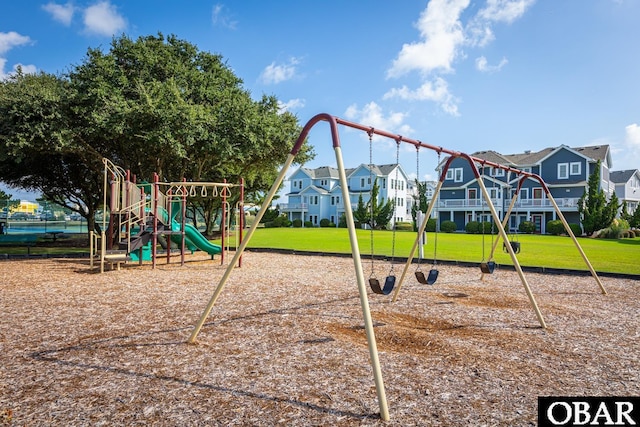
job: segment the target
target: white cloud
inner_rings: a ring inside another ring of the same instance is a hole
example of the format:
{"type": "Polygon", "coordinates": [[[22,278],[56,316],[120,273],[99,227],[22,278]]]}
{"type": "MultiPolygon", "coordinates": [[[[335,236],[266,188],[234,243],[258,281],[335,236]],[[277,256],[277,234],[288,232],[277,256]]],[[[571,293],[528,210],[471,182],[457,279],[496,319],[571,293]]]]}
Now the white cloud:
{"type": "Polygon", "coordinates": [[[6,59],[0,57],[0,81],[6,80],[16,73],[19,67],[20,67],[23,74],[34,74],[38,71],[35,65],[31,65],[15,64],[12,68],[13,72],[5,73],[4,69],[6,64],[6,59]]]}
{"type": "Polygon", "coordinates": [[[227,12],[227,8],[222,4],[214,4],[212,11],[212,22],[214,26],[219,26],[235,30],[238,22],[232,19],[231,20],[231,15],[227,12]]]}
{"type": "MultiPolygon", "coordinates": [[[[387,78],[400,78],[411,72],[418,72],[422,85],[416,89],[409,89],[406,85],[399,88],[395,88],[386,93],[384,98],[395,97],[409,100],[437,102],[446,113],[459,116],[458,99],[449,92],[448,85],[443,76],[455,72],[455,61],[467,59],[463,48],[468,47],[482,48],[496,38],[491,25],[498,23],[510,24],[521,17],[536,0],[486,0],[484,7],[464,24],[461,19],[470,4],[470,0],[430,0],[426,8],[421,14],[416,26],[420,34],[420,40],[404,44],[387,72],[387,78]]],[[[504,58],[496,65],[489,65],[485,57],[481,56],[476,61],[476,68],[482,72],[497,72],[509,62],[504,58]]]]}
{"type": "Polygon", "coordinates": [[[487,0],[487,6],[478,12],[478,17],[483,20],[497,22],[504,22],[509,24],[523,16],[526,11],[536,0],[487,0]]]}
{"type": "Polygon", "coordinates": [[[280,101],[278,101],[279,110],[280,114],[285,112],[303,108],[305,105],[305,100],[303,99],[295,98],[297,99],[292,99],[284,103],[280,101]]]}
{"type": "Polygon", "coordinates": [[[626,153],[622,157],[633,161],[635,165],[634,166],[626,167],[623,169],[640,168],[640,165],[637,164],[637,159],[640,158],[640,126],[635,123],[625,127],[625,140],[624,145],[626,148],[626,153]]]}
{"type": "Polygon", "coordinates": [[[459,48],[464,41],[463,27],[459,19],[460,15],[469,4],[469,0],[431,0],[421,15],[416,25],[423,40],[404,45],[388,72],[388,77],[399,77],[411,71],[417,70],[425,75],[436,70],[446,72],[452,71],[452,63],[459,52],[459,48]]]}
{"type": "Polygon", "coordinates": [[[123,31],[127,26],[124,18],[118,13],[117,8],[108,1],[101,1],[85,9],[84,14],[84,20],[85,30],[87,33],[105,36],[112,36],[117,33],[123,31]]]}
{"type": "Polygon", "coordinates": [[[41,6],[44,10],[51,14],[52,18],[66,26],[70,26],[75,10],[74,6],[69,2],[63,5],[56,4],[56,3],[51,2],[41,6]]]}
{"type": "Polygon", "coordinates": [[[360,109],[354,104],[348,107],[345,113],[345,117],[350,120],[379,129],[404,135],[409,135],[413,133],[413,129],[404,122],[407,116],[405,113],[396,113],[392,112],[385,116],[380,106],[374,102],[370,102],[360,109]]]}
{"type": "Polygon", "coordinates": [[[296,67],[300,61],[296,58],[291,58],[287,64],[282,64],[278,65],[274,62],[267,66],[260,75],[260,80],[265,84],[277,84],[292,79],[296,74],[296,67]]]}
{"type": "MultiPolygon", "coordinates": [[[[12,31],[7,33],[0,32],[0,55],[3,55],[15,47],[31,43],[31,39],[27,36],[21,35],[12,31]]],[[[29,65],[15,64],[12,68],[12,72],[5,73],[5,67],[7,63],[6,58],[0,57],[0,81],[5,80],[17,71],[18,67],[21,67],[24,74],[36,73],[36,67],[33,65],[29,65]]]]}
{"type": "Polygon", "coordinates": [[[500,61],[498,65],[489,65],[486,57],[482,56],[476,59],[476,69],[482,72],[491,73],[499,71],[508,63],[508,59],[504,58],[500,61]]]}
{"type": "Polygon", "coordinates": [[[451,115],[455,116],[459,115],[457,104],[457,100],[449,91],[447,82],[442,78],[438,77],[431,81],[425,81],[421,86],[414,90],[409,89],[406,85],[399,88],[394,88],[384,94],[383,99],[398,98],[410,101],[432,101],[437,103],[446,112],[451,115]]]}
{"type": "Polygon", "coordinates": [[[13,48],[19,46],[26,44],[30,44],[31,40],[28,36],[24,36],[12,31],[7,33],[0,32],[0,55],[4,54],[13,48]]]}

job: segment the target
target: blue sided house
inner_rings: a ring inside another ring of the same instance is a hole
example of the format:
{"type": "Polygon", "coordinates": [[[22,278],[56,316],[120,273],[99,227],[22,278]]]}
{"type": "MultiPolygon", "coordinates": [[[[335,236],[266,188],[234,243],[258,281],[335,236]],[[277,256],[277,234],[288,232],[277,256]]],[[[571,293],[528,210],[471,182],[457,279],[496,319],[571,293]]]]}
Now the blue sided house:
{"type": "MultiPolygon", "coordinates": [[[[601,187],[608,199],[616,190],[610,171],[611,157],[609,145],[579,147],[560,146],[542,149],[536,152],[526,151],[522,153],[505,155],[494,151],[482,151],[471,154],[475,157],[532,173],[541,176],[563,215],[569,223],[579,224],[578,201],[586,190],[589,176],[595,169],[600,160],[601,187]]],[[[470,165],[464,158],[455,158],[446,173],[440,193],[438,208],[440,221],[449,220],[455,222],[458,230],[462,232],[469,221],[491,221],[491,215],[470,165]]],[[[508,230],[517,230],[521,221],[530,221],[534,223],[538,233],[544,233],[548,221],[557,219],[557,213],[537,180],[527,179],[523,184],[508,223],[508,230]]],[[[519,178],[500,169],[485,167],[479,171],[499,216],[503,219],[516,190],[519,178]]],[[[447,159],[445,158],[438,167],[441,171],[447,159]]]]}

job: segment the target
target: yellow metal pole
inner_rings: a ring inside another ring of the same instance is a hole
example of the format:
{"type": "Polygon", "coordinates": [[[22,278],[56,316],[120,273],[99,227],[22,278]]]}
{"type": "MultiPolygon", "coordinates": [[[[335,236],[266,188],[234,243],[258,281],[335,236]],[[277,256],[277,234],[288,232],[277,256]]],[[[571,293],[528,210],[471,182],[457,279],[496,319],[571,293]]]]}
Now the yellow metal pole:
{"type": "Polygon", "coordinates": [[[361,305],[364,321],[365,329],[378,399],[381,418],[385,421],[389,421],[389,415],[384,384],[379,359],[376,340],[370,310],[364,276],[351,205],[348,183],[345,171],[340,147],[336,146],[335,151],[345,208],[345,214],[350,241],[361,305]]]}
{"type": "MultiPolygon", "coordinates": [[[[541,312],[538,306],[534,296],[526,279],[516,256],[510,244],[506,246],[514,265],[523,285],[540,324],[542,328],[546,329],[547,327],[541,312]]],[[[483,195],[484,199],[488,201],[488,205],[495,223],[498,225],[500,235],[505,242],[508,242],[508,237],[495,209],[482,179],[477,179],[483,195]]],[[[470,166],[475,167],[474,162],[470,160],[470,166]]]]}
{"type": "Polygon", "coordinates": [[[189,343],[195,343],[196,338],[215,304],[234,268],[244,251],[264,214],[269,208],[273,198],[284,178],[287,171],[296,156],[289,154],[288,158],[266,197],[261,208],[256,217],[251,227],[242,241],[232,260],[228,265],[226,270],[219,282],[211,298],[193,330],[188,340],[189,343]]]}
{"type": "Polygon", "coordinates": [[[603,295],[607,295],[607,292],[599,277],[594,269],[580,245],[565,218],[551,194],[547,191],[547,197],[551,202],[555,210],[564,226],[567,233],[571,238],[588,268],[591,274],[600,288],[603,295]]]}
{"type": "MultiPolygon", "coordinates": [[[[432,203],[429,203],[425,217],[418,231],[416,239],[408,256],[408,258],[400,278],[400,280],[395,289],[393,297],[392,302],[396,301],[408,270],[409,269],[420,241],[420,238],[424,232],[435,203],[439,202],[438,198],[441,187],[443,182],[440,180],[437,185],[432,198],[432,203]]],[[[437,221],[441,220],[438,217],[437,221]]]]}

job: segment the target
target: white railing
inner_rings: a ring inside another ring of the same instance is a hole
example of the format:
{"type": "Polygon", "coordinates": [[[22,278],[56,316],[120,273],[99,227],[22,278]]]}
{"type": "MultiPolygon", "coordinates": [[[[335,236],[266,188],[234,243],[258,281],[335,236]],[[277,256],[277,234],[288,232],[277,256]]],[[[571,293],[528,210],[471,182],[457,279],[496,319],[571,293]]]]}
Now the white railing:
{"type": "MultiPolygon", "coordinates": [[[[468,208],[485,207],[488,205],[481,199],[448,199],[444,200],[440,200],[438,204],[438,208],[468,208]]],[[[542,198],[544,199],[523,199],[517,200],[514,206],[514,209],[531,208],[552,208],[553,206],[550,199],[542,198]]],[[[579,198],[554,198],[559,208],[577,208],[578,204],[579,198]]],[[[494,206],[502,206],[502,200],[492,199],[494,206]]],[[[510,200],[504,200],[504,206],[508,207],[510,203],[510,200]]]]}
{"type": "Polygon", "coordinates": [[[278,204],[279,207],[281,212],[296,211],[303,211],[301,210],[307,211],[308,209],[308,204],[306,203],[289,203],[287,204],[281,203],[278,204]]]}

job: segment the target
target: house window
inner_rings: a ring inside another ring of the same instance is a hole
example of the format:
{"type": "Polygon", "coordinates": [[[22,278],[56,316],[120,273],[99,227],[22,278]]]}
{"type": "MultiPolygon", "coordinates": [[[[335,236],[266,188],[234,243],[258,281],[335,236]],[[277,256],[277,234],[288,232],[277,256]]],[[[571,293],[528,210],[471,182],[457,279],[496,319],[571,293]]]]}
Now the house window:
{"type": "Polygon", "coordinates": [[[360,187],[363,188],[365,187],[365,178],[361,178],[360,181],[360,187]]]}
{"type": "Polygon", "coordinates": [[[557,166],[557,175],[558,179],[568,179],[569,175],[569,164],[567,163],[559,163],[557,166]]]}
{"type": "Polygon", "coordinates": [[[580,175],[581,173],[581,163],[579,162],[571,162],[570,165],[570,175],[580,175]]]}
{"type": "Polygon", "coordinates": [[[503,169],[499,168],[493,168],[492,172],[492,176],[497,177],[504,177],[505,172],[503,169]]]}
{"type": "Polygon", "coordinates": [[[454,176],[454,171],[452,169],[448,169],[446,175],[445,179],[448,180],[453,180],[454,176]]]}
{"type": "Polygon", "coordinates": [[[331,205],[336,205],[340,203],[340,197],[338,196],[332,196],[331,199],[331,205]]]}
{"type": "Polygon", "coordinates": [[[463,180],[463,169],[461,168],[455,168],[454,171],[454,182],[462,182],[463,180]]]}
{"type": "Polygon", "coordinates": [[[317,195],[315,196],[310,196],[309,199],[309,203],[312,205],[318,205],[318,201],[319,199],[317,195]]]}

